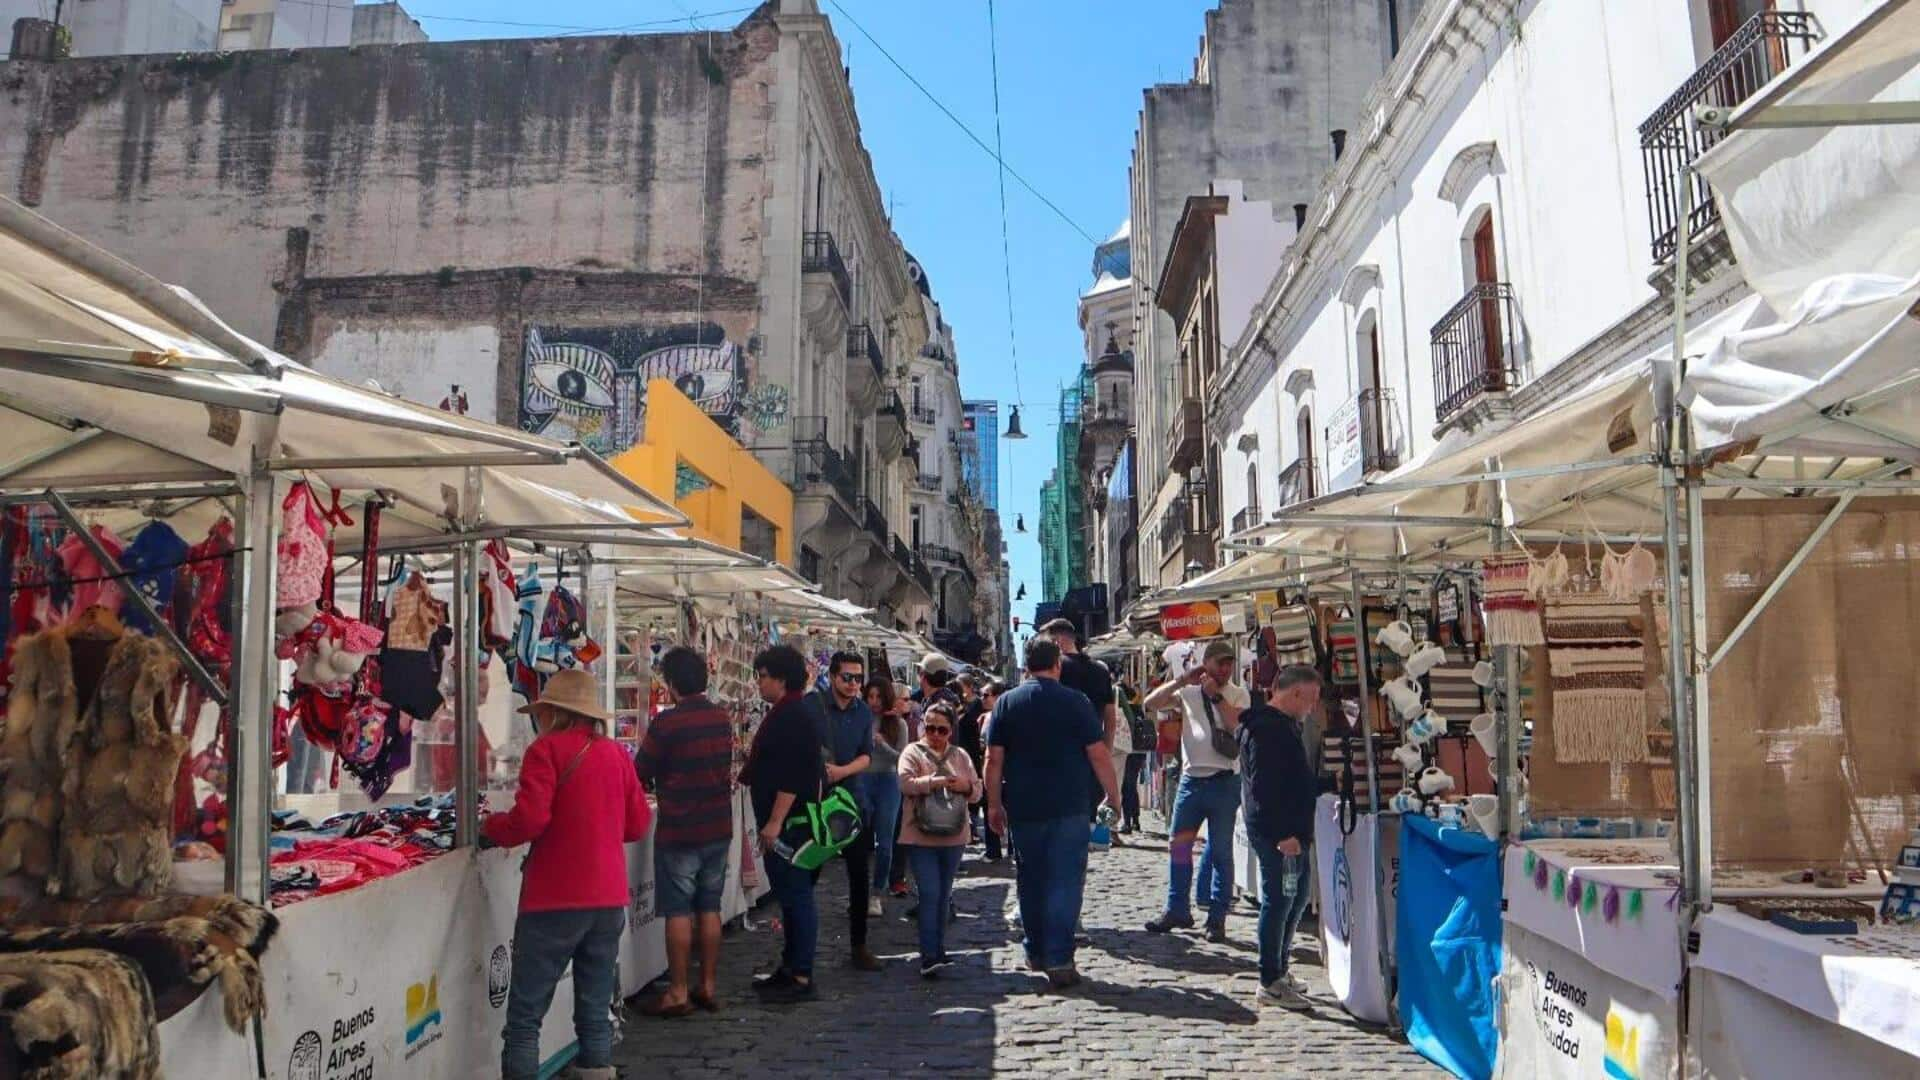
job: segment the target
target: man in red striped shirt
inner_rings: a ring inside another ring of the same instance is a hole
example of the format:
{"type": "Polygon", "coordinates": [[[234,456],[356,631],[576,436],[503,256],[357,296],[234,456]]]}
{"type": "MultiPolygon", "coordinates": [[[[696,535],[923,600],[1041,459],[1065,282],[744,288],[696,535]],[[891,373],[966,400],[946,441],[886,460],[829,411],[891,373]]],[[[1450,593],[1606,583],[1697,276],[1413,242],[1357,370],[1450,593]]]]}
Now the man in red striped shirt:
{"type": "Polygon", "coordinates": [[[728,713],[705,698],[709,671],[704,657],[684,645],[666,651],[658,665],[673,704],[651,721],[636,760],[637,773],[654,791],[659,804],[654,846],[656,912],[664,918],[670,985],[659,999],[642,1007],[642,1013],[667,1018],[684,1017],[697,1007],[718,1012],[715,983],[721,934],[721,897],[731,850],[733,737],[728,713]],[[699,988],[689,993],[689,965],[697,918],[702,970],[699,988]]]}

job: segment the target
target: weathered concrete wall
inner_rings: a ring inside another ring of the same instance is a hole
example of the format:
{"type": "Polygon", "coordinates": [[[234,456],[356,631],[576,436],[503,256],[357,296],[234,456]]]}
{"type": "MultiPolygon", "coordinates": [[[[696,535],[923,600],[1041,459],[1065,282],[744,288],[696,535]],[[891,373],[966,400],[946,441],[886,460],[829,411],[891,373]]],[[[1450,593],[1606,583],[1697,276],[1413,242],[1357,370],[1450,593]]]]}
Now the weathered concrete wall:
{"type": "MultiPolygon", "coordinates": [[[[459,43],[182,57],[154,56],[0,66],[0,182],[9,193],[160,276],[194,290],[246,334],[279,342],[295,355],[334,360],[326,337],[357,317],[463,329],[479,318],[501,327],[498,415],[510,417],[519,383],[520,323],[565,317],[582,326],[581,296],[603,304],[584,325],[641,321],[662,307],[676,320],[728,308],[746,343],[759,279],[774,28],[756,17],[733,33],[459,43]]],[[[375,357],[365,368],[385,372],[395,358],[375,357]]]]}

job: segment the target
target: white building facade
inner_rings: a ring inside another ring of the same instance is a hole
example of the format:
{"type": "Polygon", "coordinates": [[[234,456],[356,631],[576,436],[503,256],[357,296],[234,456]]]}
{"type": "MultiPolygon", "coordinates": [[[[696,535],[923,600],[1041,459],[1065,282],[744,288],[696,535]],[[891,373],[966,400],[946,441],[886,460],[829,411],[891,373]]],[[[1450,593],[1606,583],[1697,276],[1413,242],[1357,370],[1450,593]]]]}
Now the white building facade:
{"type": "MultiPolygon", "coordinates": [[[[1430,453],[1436,446],[1541,411],[1597,375],[1646,357],[1671,331],[1674,229],[1680,200],[1663,147],[1672,121],[1705,96],[1740,98],[1798,59],[1825,30],[1850,24],[1869,0],[1629,0],[1601,4],[1494,1],[1480,4],[1427,4],[1394,63],[1370,94],[1344,156],[1310,204],[1250,320],[1231,345],[1217,393],[1207,402],[1209,426],[1240,452],[1223,463],[1223,511],[1231,516],[1348,488],[1430,453]]],[[[1689,307],[1703,318],[1746,296],[1702,184],[1696,188],[1689,307]]]]}

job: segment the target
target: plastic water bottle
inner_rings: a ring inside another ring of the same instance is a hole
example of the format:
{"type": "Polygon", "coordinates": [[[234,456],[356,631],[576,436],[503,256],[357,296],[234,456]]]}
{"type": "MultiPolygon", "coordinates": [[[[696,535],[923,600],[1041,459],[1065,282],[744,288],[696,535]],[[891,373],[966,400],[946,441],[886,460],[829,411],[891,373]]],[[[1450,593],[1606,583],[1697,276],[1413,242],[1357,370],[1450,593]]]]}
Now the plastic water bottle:
{"type": "Polygon", "coordinates": [[[1297,895],[1299,887],[1300,863],[1301,856],[1296,855],[1283,855],[1283,874],[1281,886],[1281,891],[1283,896],[1290,899],[1297,895]]]}

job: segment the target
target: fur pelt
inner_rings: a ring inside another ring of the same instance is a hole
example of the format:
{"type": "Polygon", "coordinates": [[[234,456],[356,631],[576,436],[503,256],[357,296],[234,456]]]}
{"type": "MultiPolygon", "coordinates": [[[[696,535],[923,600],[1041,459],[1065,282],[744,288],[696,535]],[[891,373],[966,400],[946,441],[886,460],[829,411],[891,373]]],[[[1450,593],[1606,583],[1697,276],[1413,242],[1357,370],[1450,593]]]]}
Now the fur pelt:
{"type": "Polygon", "coordinates": [[[62,788],[79,719],[70,648],[65,634],[57,630],[26,637],[17,643],[13,660],[13,685],[8,698],[5,730],[0,739],[0,877],[19,873],[38,882],[52,873],[62,802],[62,788]]]}
{"type": "Polygon", "coordinates": [[[80,950],[61,952],[0,955],[0,1059],[7,1059],[24,1080],[91,1080],[100,1076],[144,1080],[160,1076],[159,1045],[154,1004],[147,980],[134,963],[109,951],[80,950]]]}
{"type": "Polygon", "coordinates": [[[245,1035],[247,1022],[265,1013],[264,990],[258,962],[277,931],[279,921],[269,910],[227,895],[204,897],[176,895],[148,899],[116,898],[90,902],[39,901],[28,904],[0,900],[0,953],[29,949],[100,948],[125,955],[139,964],[150,982],[159,1019],[164,1020],[193,1003],[213,980],[220,981],[226,1021],[236,1033],[245,1035]]]}
{"type": "Polygon", "coordinates": [[[163,642],[129,633],[113,646],[97,689],[77,723],[62,786],[62,816],[55,868],[47,883],[48,894],[83,899],[114,894],[153,895],[170,885],[172,868],[169,838],[174,782],[187,740],[167,728],[168,695],[178,665],[163,642]]]}

